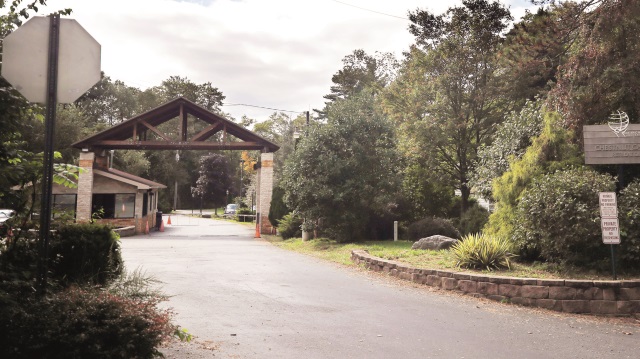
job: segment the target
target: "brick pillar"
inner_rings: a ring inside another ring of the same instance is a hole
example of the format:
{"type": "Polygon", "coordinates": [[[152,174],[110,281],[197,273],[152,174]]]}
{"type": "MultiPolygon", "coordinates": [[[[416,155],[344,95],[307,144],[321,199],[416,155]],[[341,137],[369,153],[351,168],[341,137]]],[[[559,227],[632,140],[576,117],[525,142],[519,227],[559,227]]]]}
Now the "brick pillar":
{"type": "Polygon", "coordinates": [[[78,222],[87,222],[91,220],[92,199],[93,187],[93,166],[95,155],[93,152],[80,152],[79,166],[81,169],[78,180],[76,218],[78,222]]]}
{"type": "Polygon", "coordinates": [[[273,190],[273,153],[261,153],[261,165],[259,173],[258,207],[257,208],[260,219],[260,232],[269,234],[273,232],[273,227],[268,218],[273,190]]]}

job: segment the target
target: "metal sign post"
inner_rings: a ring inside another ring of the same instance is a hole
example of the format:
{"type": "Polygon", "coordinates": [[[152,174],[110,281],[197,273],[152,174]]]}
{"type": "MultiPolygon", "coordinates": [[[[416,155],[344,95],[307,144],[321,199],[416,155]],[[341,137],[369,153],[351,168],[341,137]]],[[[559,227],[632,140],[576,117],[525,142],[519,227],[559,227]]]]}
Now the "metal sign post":
{"type": "Polygon", "coordinates": [[[37,276],[38,292],[42,295],[46,293],[48,252],[50,232],[53,176],[53,165],[55,125],[57,104],[73,102],[100,80],[100,44],[73,19],[60,19],[60,14],[54,14],[47,17],[34,17],[3,39],[2,76],[29,101],[35,103],[44,103],[46,107],[45,130],[45,144],[43,160],[42,192],[41,196],[39,244],[40,255],[37,276]]]}
{"type": "Polygon", "coordinates": [[[46,292],[48,265],[48,253],[50,234],[51,210],[53,175],[53,158],[54,154],[53,147],[55,128],[57,97],[57,89],[60,18],[59,14],[50,15],[48,59],[47,84],[47,93],[45,127],[45,145],[43,162],[44,162],[42,185],[40,217],[40,257],[38,265],[38,291],[42,295],[46,292]]]}
{"type": "Polygon", "coordinates": [[[603,243],[611,245],[611,261],[612,265],[613,279],[617,280],[615,257],[615,249],[614,245],[619,244],[621,242],[619,230],[619,226],[616,195],[615,192],[600,192],[599,197],[601,220],[602,235],[603,243]]]}

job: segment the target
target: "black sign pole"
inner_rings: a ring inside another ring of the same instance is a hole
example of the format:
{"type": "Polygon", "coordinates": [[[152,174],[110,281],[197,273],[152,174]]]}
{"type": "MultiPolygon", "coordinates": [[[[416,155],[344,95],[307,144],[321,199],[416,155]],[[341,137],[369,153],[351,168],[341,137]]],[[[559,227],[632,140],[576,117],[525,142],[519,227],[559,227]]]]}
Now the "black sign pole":
{"type": "Polygon", "coordinates": [[[53,148],[57,101],[58,60],[59,48],[60,14],[50,15],[48,57],[47,80],[46,115],[45,122],[45,146],[43,158],[42,196],[41,198],[39,243],[40,255],[38,266],[38,288],[40,295],[45,295],[47,284],[50,228],[51,220],[51,209],[53,174],[53,157],[54,153],[53,148]]]}

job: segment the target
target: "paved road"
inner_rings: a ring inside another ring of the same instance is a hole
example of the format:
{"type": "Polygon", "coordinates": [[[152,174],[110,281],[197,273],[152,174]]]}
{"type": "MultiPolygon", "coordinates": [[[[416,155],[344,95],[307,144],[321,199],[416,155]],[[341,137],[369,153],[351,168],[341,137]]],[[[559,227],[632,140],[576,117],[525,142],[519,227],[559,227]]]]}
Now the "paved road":
{"type": "Polygon", "coordinates": [[[172,225],[163,233],[123,238],[123,254],[128,268],[142,267],[165,283],[163,291],[172,296],[169,303],[177,312],[176,321],[198,337],[197,344],[169,348],[165,352],[169,358],[517,358],[640,358],[640,326],[634,321],[606,320],[535,310],[455,295],[405,284],[361,271],[350,269],[277,248],[263,241],[253,239],[253,229],[228,222],[172,216],[172,225]]]}

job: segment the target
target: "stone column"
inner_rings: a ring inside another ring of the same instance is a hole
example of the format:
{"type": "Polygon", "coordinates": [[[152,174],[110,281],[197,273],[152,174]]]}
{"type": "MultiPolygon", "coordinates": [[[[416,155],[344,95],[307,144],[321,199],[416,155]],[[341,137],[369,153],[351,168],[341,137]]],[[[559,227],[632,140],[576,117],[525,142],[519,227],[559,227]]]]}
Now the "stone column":
{"type": "Polygon", "coordinates": [[[269,234],[273,233],[273,227],[268,218],[273,190],[273,153],[261,153],[261,166],[259,174],[259,188],[258,197],[259,197],[257,210],[260,220],[260,233],[267,233],[269,234]]]}
{"type": "Polygon", "coordinates": [[[93,152],[83,152],[80,153],[79,166],[81,169],[78,180],[77,202],[76,215],[76,220],[79,222],[87,222],[91,220],[93,185],[93,166],[95,155],[93,152]]]}

